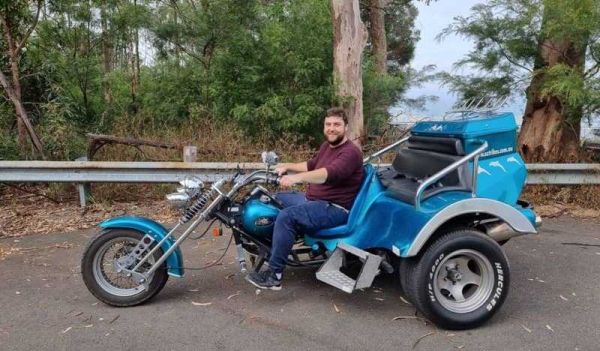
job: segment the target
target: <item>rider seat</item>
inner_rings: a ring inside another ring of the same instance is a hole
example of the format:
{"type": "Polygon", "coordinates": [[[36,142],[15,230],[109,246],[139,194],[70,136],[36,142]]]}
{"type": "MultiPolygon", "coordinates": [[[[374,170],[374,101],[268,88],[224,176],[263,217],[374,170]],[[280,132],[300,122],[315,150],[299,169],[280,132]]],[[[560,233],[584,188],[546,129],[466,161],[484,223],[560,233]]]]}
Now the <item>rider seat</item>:
{"type": "Polygon", "coordinates": [[[346,224],[339,226],[330,228],[322,229],[311,235],[311,236],[319,238],[337,238],[346,236],[353,229],[356,224],[360,211],[363,207],[365,201],[366,201],[369,185],[371,182],[375,171],[372,165],[368,164],[364,166],[363,173],[363,178],[357,195],[348,216],[348,220],[346,224]]]}

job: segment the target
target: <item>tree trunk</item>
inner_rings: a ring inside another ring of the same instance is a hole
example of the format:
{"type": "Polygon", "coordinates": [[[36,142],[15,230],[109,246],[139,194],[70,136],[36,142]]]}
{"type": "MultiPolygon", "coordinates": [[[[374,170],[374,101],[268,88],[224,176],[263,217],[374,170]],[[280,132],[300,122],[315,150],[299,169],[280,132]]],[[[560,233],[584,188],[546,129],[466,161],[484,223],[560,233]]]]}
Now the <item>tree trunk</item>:
{"type": "Polygon", "coordinates": [[[360,17],[359,0],[332,0],[333,34],[333,45],[334,67],[333,75],[337,98],[339,99],[347,114],[349,122],[349,129],[348,134],[349,138],[358,144],[362,144],[364,125],[363,111],[362,59],[362,54],[367,41],[367,31],[360,17]]]}
{"type": "Polygon", "coordinates": [[[134,42],[129,44],[130,50],[130,62],[131,76],[130,91],[131,95],[130,112],[133,114],[137,114],[139,109],[138,96],[140,82],[139,71],[139,59],[137,28],[134,32],[134,42]]]}
{"type": "Polygon", "coordinates": [[[385,74],[387,71],[387,44],[385,27],[384,14],[385,16],[384,10],[387,0],[369,0],[369,18],[370,22],[369,33],[371,40],[372,50],[371,50],[375,65],[375,69],[378,74],[385,74]]]}
{"type": "MultiPolygon", "coordinates": [[[[527,91],[527,102],[520,133],[518,137],[518,148],[526,162],[571,162],[578,161],[580,157],[580,121],[582,117],[582,109],[566,108],[564,103],[559,96],[545,95],[541,91],[546,78],[545,70],[559,64],[575,68],[583,77],[587,44],[577,44],[570,39],[559,40],[551,38],[541,38],[538,50],[538,57],[534,66],[535,74],[527,91]]],[[[548,19],[545,10],[544,15],[543,27],[548,19]]],[[[588,41],[583,39],[580,43],[585,43],[588,41]]]]}
{"type": "Polygon", "coordinates": [[[107,0],[102,0],[101,5],[101,27],[102,49],[103,71],[103,76],[102,83],[104,102],[109,110],[113,99],[108,78],[110,73],[112,72],[112,45],[110,38],[108,24],[108,19],[107,0]]]}
{"type": "MultiPolygon", "coordinates": [[[[131,60],[132,77],[131,86],[131,95],[132,99],[131,106],[131,110],[133,114],[137,114],[139,110],[139,104],[138,97],[140,85],[140,65],[139,42],[139,28],[135,27],[133,31],[132,55],[131,60]]],[[[134,0],[134,6],[138,7],[137,6],[137,0],[134,0]]]]}

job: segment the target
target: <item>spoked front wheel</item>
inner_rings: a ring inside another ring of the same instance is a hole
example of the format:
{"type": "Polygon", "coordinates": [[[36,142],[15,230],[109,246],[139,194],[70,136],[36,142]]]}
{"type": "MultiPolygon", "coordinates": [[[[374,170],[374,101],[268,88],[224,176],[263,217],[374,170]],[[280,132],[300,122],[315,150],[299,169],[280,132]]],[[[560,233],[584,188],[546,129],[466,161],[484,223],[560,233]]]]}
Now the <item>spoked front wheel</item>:
{"type": "MultiPolygon", "coordinates": [[[[81,268],[83,280],[89,290],[96,298],[109,305],[121,307],[139,305],[148,300],[161,291],[168,279],[166,265],[164,262],[149,278],[147,284],[141,284],[135,281],[133,277],[124,272],[117,269],[116,261],[130,254],[143,237],[142,233],[133,230],[117,229],[111,229],[100,233],[93,238],[87,246],[82,257],[81,268]]],[[[140,268],[141,272],[147,271],[163,252],[160,248],[140,268]]]]}
{"type": "Polygon", "coordinates": [[[503,303],[508,293],[510,276],[507,258],[498,244],[482,233],[469,229],[465,229],[451,232],[440,237],[431,244],[419,258],[408,263],[403,272],[402,285],[417,309],[438,326],[448,329],[466,329],[479,326],[494,315],[503,303]]]}

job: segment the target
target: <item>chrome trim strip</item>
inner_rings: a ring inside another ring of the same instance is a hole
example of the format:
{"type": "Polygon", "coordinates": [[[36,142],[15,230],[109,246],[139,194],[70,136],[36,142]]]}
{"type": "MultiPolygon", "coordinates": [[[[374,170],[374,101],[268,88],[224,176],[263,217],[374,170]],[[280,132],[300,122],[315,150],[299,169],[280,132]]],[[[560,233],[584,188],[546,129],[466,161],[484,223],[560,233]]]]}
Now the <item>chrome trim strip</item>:
{"type": "Polygon", "coordinates": [[[397,147],[408,140],[410,136],[403,138],[396,142],[387,146],[363,159],[363,164],[369,163],[371,160],[380,156],[397,147]]]}

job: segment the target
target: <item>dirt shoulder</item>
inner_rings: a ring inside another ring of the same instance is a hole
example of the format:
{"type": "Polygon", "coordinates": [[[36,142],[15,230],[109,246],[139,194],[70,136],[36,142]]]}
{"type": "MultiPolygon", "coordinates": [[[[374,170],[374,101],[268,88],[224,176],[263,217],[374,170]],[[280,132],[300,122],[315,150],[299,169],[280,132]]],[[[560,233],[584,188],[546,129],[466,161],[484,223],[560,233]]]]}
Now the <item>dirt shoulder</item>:
{"type": "Polygon", "coordinates": [[[43,196],[23,192],[16,189],[11,189],[0,195],[0,237],[15,237],[33,234],[61,233],[84,229],[96,226],[99,222],[116,216],[127,215],[136,215],[149,217],[161,222],[174,222],[178,216],[178,212],[170,208],[168,204],[161,198],[144,198],[134,201],[122,201],[95,203],[91,204],[85,209],[81,208],[76,198],[63,198],[58,202],[54,202],[43,196]]]}

